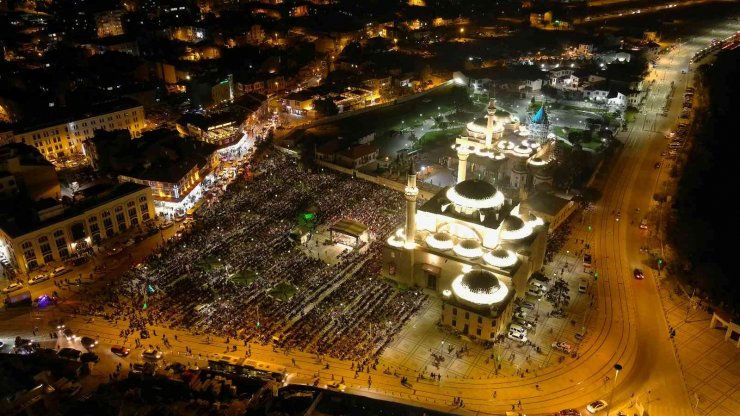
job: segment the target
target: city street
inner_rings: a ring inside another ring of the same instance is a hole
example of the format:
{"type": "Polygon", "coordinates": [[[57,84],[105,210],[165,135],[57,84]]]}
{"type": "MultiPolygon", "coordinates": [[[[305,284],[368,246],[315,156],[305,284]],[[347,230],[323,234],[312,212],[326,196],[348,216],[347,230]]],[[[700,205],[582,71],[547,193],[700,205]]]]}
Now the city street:
{"type": "MultiPolygon", "coordinates": [[[[639,249],[646,244],[646,232],[630,222],[637,211],[647,213],[654,205],[653,194],[662,187],[659,177],[670,167],[665,159],[660,170],[654,167],[666,145],[665,134],[675,123],[681,110],[681,100],[673,99],[667,118],[660,115],[673,80],[676,87],[674,97],[681,97],[692,74],[681,74],[694,52],[707,44],[707,37],[724,36],[738,29],[738,23],[727,21],[714,28],[713,35],[698,36],[658,59],[658,71],[651,74],[656,80],[644,102],[642,110],[627,131],[616,136],[624,145],[614,159],[604,164],[595,185],[603,189],[603,195],[583,224],[574,220],[574,236],[590,244],[598,279],[590,281],[589,293],[594,303],[587,320],[583,314],[589,335],[579,348],[577,358],[544,367],[521,376],[504,375],[446,376],[439,381],[417,380],[418,368],[407,366],[384,354],[376,368],[359,375],[355,370],[356,363],[320,357],[305,352],[276,350],[272,346],[253,343],[246,345],[162,327],[150,327],[153,337],[140,342],[160,346],[165,352],[165,361],[205,366],[210,355],[226,353],[288,367],[289,382],[310,384],[318,377],[321,385],[342,379],[350,392],[465,414],[496,414],[519,409],[529,415],[544,415],[569,407],[580,409],[586,415],[585,404],[601,398],[610,403],[608,415],[638,403],[652,415],[667,416],[695,415],[663,311],[658,276],[646,263],[646,255],[639,249]],[[632,271],[639,267],[647,272],[644,280],[634,279],[632,271]],[[463,398],[466,407],[452,406],[455,395],[463,398]],[[401,385],[400,376],[410,377],[411,385],[401,385]],[[172,347],[166,348],[161,337],[166,335],[172,347]],[[615,364],[621,365],[621,372],[615,372],[615,364]],[[617,220],[617,212],[622,212],[622,221],[617,220]]],[[[67,315],[88,290],[89,274],[94,266],[92,262],[64,276],[72,280],[80,273],[85,284],[58,289],[65,301],[61,306],[41,311],[3,311],[0,315],[0,337],[7,344],[18,335],[50,343],[48,321],[67,315]],[[31,336],[33,326],[39,327],[39,335],[31,336]]],[[[139,361],[142,350],[133,348],[133,336],[124,344],[133,350],[128,358],[122,359],[110,354],[110,345],[124,345],[119,331],[130,326],[121,319],[117,323],[71,315],[66,323],[79,334],[99,338],[98,352],[102,359],[86,382],[88,389],[97,381],[104,381],[120,361],[126,375],[129,364],[139,361]]],[[[152,248],[177,231],[175,226],[129,249],[130,253],[123,253],[103,279],[114,285],[121,272],[150,252],[152,248]]],[[[52,280],[30,288],[34,297],[56,289],[52,280]]],[[[560,260],[572,264],[578,261],[574,256],[560,260]]],[[[422,350],[440,347],[420,343],[422,350]]]]}

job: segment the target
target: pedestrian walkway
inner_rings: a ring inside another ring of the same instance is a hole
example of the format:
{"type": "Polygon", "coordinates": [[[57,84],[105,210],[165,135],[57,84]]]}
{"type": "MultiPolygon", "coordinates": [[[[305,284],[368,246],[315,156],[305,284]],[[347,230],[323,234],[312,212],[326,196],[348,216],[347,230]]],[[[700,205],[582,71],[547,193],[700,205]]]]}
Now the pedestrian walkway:
{"type": "MultiPolygon", "coordinates": [[[[740,415],[740,386],[737,382],[740,377],[740,351],[733,342],[724,340],[725,330],[709,328],[712,315],[707,311],[706,306],[696,302],[692,303],[689,298],[671,278],[663,278],[660,283],[660,293],[669,327],[675,329],[674,345],[689,393],[689,396],[697,416],[731,416],[740,415]]],[[[669,336],[669,334],[656,334],[656,336],[669,336]]]]}

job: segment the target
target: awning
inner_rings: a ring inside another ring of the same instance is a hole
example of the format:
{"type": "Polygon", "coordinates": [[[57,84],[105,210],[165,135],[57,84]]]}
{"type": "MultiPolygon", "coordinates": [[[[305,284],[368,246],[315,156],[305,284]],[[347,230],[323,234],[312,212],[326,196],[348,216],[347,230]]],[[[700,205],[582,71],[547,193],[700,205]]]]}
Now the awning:
{"type": "Polygon", "coordinates": [[[439,267],[424,263],[423,265],[422,263],[422,270],[430,274],[439,276],[441,270],[439,267]]]}
{"type": "Polygon", "coordinates": [[[352,236],[358,238],[367,231],[367,227],[359,222],[347,219],[343,219],[331,226],[330,229],[331,232],[336,232],[352,236]]]}

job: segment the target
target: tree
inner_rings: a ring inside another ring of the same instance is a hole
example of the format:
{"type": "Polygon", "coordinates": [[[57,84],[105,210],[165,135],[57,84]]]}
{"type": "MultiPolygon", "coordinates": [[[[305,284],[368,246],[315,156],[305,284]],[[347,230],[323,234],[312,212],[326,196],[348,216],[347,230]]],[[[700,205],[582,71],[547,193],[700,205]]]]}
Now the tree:
{"type": "Polygon", "coordinates": [[[323,98],[314,100],[314,109],[320,116],[325,117],[335,115],[339,112],[338,108],[332,99],[327,97],[328,98],[323,98]]]}

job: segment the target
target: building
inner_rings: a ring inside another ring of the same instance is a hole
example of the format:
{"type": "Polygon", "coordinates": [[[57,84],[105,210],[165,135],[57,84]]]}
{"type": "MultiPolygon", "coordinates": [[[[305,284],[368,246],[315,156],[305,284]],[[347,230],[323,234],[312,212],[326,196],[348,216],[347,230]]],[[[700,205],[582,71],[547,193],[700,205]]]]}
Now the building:
{"type": "Polygon", "coordinates": [[[106,173],[117,176],[119,182],[130,182],[151,187],[155,210],[158,214],[173,215],[183,215],[197,203],[214,180],[213,173],[222,162],[217,146],[188,137],[183,138],[174,130],[159,129],[145,133],[140,139],[123,142],[115,142],[108,140],[94,140],[96,154],[108,158],[108,161],[99,161],[98,166],[110,166],[111,170],[106,173]]]}
{"type": "Polygon", "coordinates": [[[562,197],[552,193],[538,192],[527,199],[527,203],[531,212],[538,217],[549,224],[550,233],[556,229],[568,219],[573,212],[578,208],[578,204],[571,198],[562,197]]]}
{"type": "Polygon", "coordinates": [[[314,109],[314,98],[316,94],[313,90],[308,89],[290,93],[283,98],[283,106],[286,112],[293,115],[304,116],[314,109]]]}
{"type": "Polygon", "coordinates": [[[47,198],[57,200],[61,199],[61,188],[54,166],[44,158],[37,149],[29,145],[21,143],[13,143],[0,147],[0,194],[5,200],[22,194],[35,201],[47,198]]]}
{"type": "Polygon", "coordinates": [[[348,149],[338,152],[335,160],[337,164],[348,168],[355,169],[376,161],[379,153],[379,148],[371,144],[359,144],[348,149]]]}
{"type": "Polygon", "coordinates": [[[61,261],[74,256],[81,251],[86,250],[104,240],[155,217],[154,205],[149,187],[131,183],[113,186],[98,186],[89,188],[84,199],[70,206],[63,206],[53,201],[35,205],[35,217],[31,220],[24,221],[19,218],[4,218],[0,225],[0,256],[9,260],[10,264],[23,274],[49,263],[61,261]]]}
{"type": "Polygon", "coordinates": [[[72,114],[53,114],[45,121],[14,125],[12,140],[17,143],[22,143],[36,147],[47,160],[54,162],[65,158],[84,155],[83,150],[83,143],[94,136],[96,130],[106,130],[127,129],[133,137],[139,137],[146,124],[143,106],[132,99],[123,98],[118,100],[95,104],[83,112],[72,114]]]}
{"type": "Polygon", "coordinates": [[[123,35],[124,32],[122,20],[125,13],[125,10],[110,10],[94,14],[97,35],[99,38],[123,35]]]}

